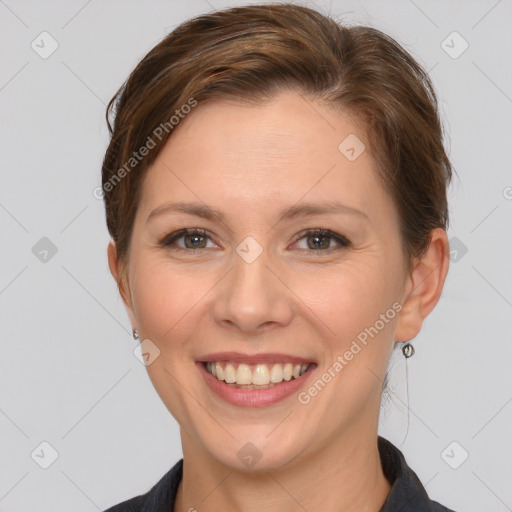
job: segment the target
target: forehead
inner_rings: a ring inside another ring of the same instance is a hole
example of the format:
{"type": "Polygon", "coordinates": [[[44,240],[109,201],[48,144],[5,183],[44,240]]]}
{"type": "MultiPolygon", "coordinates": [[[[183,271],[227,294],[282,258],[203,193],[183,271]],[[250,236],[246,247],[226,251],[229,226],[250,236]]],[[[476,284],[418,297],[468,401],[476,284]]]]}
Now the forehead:
{"type": "Polygon", "coordinates": [[[196,107],[178,126],[147,173],[140,208],[147,210],[172,200],[204,201],[223,210],[233,207],[263,214],[304,200],[308,202],[337,201],[371,214],[394,208],[376,174],[366,135],[357,119],[320,104],[305,96],[294,92],[282,92],[270,101],[259,104],[222,101],[210,102],[196,107]]]}

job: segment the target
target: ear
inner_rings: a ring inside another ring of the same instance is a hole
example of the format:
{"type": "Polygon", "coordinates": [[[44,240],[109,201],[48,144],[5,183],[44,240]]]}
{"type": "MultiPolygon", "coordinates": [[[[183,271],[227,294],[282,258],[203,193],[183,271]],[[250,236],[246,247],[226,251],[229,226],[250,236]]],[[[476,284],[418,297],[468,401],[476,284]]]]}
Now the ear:
{"type": "Polygon", "coordinates": [[[132,326],[136,326],[137,324],[132,308],[131,294],[129,290],[129,285],[127,277],[120,264],[117,254],[116,242],[110,241],[107,248],[108,262],[111,273],[117,284],[120,295],[125,305],[132,326]]]}
{"type": "Polygon", "coordinates": [[[395,340],[399,342],[408,341],[416,337],[421,329],[423,321],[435,307],[441,295],[449,266],[449,245],[446,232],[441,228],[436,228],[431,232],[429,245],[425,254],[414,262],[413,268],[406,282],[402,304],[402,309],[399,314],[395,335],[395,340]]]}

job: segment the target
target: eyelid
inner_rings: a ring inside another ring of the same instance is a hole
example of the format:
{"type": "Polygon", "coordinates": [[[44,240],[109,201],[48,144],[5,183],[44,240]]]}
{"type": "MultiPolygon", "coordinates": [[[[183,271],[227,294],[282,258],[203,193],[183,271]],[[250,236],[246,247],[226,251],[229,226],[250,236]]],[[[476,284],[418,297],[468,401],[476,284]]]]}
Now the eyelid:
{"type": "MultiPolygon", "coordinates": [[[[336,240],[342,245],[346,246],[350,246],[351,242],[343,235],[337,233],[331,230],[323,228],[308,228],[296,235],[294,242],[296,242],[307,236],[311,236],[318,235],[329,237],[336,240]]],[[[325,251],[317,251],[320,252],[327,252],[325,251]]]]}
{"type": "MultiPolygon", "coordinates": [[[[197,234],[208,238],[218,245],[213,236],[206,230],[202,228],[183,228],[168,234],[159,242],[159,245],[163,247],[170,247],[177,240],[183,237],[183,236],[197,234]]],[[[197,250],[195,249],[190,249],[179,247],[177,247],[176,250],[183,250],[188,252],[197,250]]],[[[204,250],[202,249],[196,249],[199,250],[204,250]]]]}
{"type": "MultiPolygon", "coordinates": [[[[292,245],[309,236],[321,236],[333,239],[338,243],[338,247],[318,250],[298,249],[302,252],[317,254],[317,255],[328,254],[352,246],[352,243],[343,235],[337,233],[329,229],[321,228],[309,228],[302,231],[295,236],[292,245]]],[[[202,228],[183,228],[166,235],[158,244],[164,248],[172,247],[176,240],[180,239],[184,236],[196,234],[207,238],[217,245],[220,245],[215,241],[215,237],[211,235],[208,231],[202,228]]],[[[200,248],[194,249],[175,246],[172,250],[183,252],[194,253],[203,251],[207,248],[200,248]]]]}
{"type": "Polygon", "coordinates": [[[302,253],[307,255],[307,257],[313,257],[313,258],[332,255],[334,253],[338,253],[351,247],[352,247],[352,243],[344,236],[328,229],[320,228],[311,228],[303,231],[296,236],[292,245],[298,243],[301,239],[314,236],[318,236],[327,237],[336,242],[337,246],[326,249],[312,250],[314,249],[297,249],[302,253]]]}

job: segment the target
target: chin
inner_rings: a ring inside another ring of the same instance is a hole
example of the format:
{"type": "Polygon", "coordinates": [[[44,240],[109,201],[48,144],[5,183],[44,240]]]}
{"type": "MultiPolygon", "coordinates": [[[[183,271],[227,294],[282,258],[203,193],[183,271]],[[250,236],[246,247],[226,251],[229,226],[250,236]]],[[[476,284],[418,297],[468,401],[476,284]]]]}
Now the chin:
{"type": "Polygon", "coordinates": [[[276,427],[255,428],[252,424],[245,429],[243,425],[235,429],[236,437],[232,438],[227,436],[221,441],[217,439],[206,439],[204,443],[213,458],[222,464],[238,471],[254,473],[266,471],[274,471],[282,469],[290,464],[304,452],[307,444],[297,431],[296,437],[292,432],[283,430],[279,435],[271,430],[276,427]]]}

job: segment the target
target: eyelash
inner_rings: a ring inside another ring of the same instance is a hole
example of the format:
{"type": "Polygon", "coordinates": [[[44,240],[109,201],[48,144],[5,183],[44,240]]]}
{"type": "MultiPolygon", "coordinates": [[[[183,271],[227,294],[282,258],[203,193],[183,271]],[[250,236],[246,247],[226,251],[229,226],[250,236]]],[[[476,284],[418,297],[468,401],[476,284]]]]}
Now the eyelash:
{"type": "MultiPolygon", "coordinates": [[[[341,247],[337,249],[332,249],[334,248],[324,250],[320,249],[318,250],[300,249],[303,251],[314,253],[329,253],[335,250],[340,250],[351,246],[350,241],[345,237],[326,229],[317,228],[303,231],[297,235],[293,243],[295,243],[309,236],[330,237],[339,243],[341,247]]],[[[159,245],[166,248],[171,248],[175,241],[187,235],[198,235],[212,239],[205,230],[198,228],[193,228],[191,229],[182,229],[168,235],[161,241],[159,245]]],[[[205,250],[207,248],[195,249],[191,249],[178,247],[174,246],[171,250],[190,253],[197,253],[205,250]]]]}

